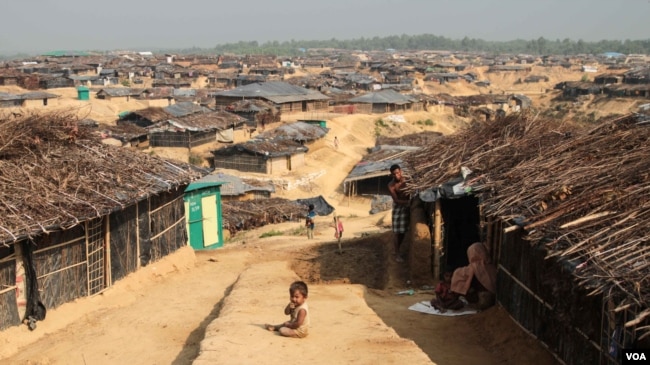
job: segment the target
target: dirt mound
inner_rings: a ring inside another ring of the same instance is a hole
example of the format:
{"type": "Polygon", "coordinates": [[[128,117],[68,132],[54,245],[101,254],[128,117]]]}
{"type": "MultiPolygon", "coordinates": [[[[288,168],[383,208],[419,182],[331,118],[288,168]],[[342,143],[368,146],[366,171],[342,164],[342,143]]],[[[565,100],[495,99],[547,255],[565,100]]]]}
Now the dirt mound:
{"type": "Polygon", "coordinates": [[[390,277],[404,277],[397,265],[389,265],[388,259],[389,255],[387,250],[391,237],[390,233],[387,233],[367,238],[361,238],[345,241],[343,245],[343,253],[338,253],[338,245],[334,243],[326,243],[301,252],[298,256],[292,258],[291,267],[300,277],[309,282],[319,284],[325,283],[330,284],[335,283],[360,284],[372,289],[384,290],[388,284],[390,277]]]}

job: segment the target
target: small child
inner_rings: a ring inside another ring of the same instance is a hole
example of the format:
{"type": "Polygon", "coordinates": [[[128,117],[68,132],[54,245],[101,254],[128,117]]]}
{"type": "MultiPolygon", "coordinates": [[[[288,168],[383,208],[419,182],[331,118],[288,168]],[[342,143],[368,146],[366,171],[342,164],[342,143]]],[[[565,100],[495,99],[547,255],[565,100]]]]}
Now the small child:
{"type": "Polygon", "coordinates": [[[458,309],[462,308],[464,304],[459,299],[457,295],[451,291],[451,284],[452,272],[446,271],[443,276],[443,280],[436,287],[434,291],[436,295],[436,298],[432,299],[430,303],[433,307],[437,309],[441,312],[444,312],[448,309],[458,309]]]}
{"type": "Polygon", "coordinates": [[[338,243],[339,253],[340,254],[343,252],[341,246],[341,241],[342,235],[344,230],[342,221],[341,221],[339,216],[334,215],[334,218],[333,227],[335,230],[335,234],[334,236],[338,243]]]}
{"type": "Polygon", "coordinates": [[[313,239],[315,225],[314,220],[316,216],[316,214],[314,210],[314,205],[310,204],[308,208],[309,208],[308,214],[306,216],[305,227],[306,225],[307,231],[308,239],[313,239]]]}
{"type": "Polygon", "coordinates": [[[306,302],[308,295],[308,289],[307,284],[302,281],[296,281],[291,284],[289,289],[290,295],[290,303],[285,307],[284,311],[285,315],[290,315],[290,320],[278,325],[274,325],[266,324],[265,327],[270,331],[277,331],[283,336],[288,337],[303,338],[308,335],[308,328],[310,324],[309,310],[306,302]]]}

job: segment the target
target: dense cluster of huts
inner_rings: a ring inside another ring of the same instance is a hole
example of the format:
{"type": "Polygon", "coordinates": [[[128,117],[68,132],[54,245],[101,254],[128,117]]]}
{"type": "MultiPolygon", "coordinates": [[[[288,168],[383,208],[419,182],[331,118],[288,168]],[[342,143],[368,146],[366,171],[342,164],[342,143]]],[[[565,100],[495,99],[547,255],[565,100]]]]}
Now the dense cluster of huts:
{"type": "MultiPolygon", "coordinates": [[[[282,113],[321,111],[379,113],[424,110],[432,105],[454,108],[454,112],[483,121],[454,136],[425,135],[383,140],[348,175],[343,184],[346,194],[386,195],[387,167],[399,162],[410,175],[409,190],[418,197],[416,212],[431,229],[431,245],[411,255],[412,264],[421,260],[436,273],[466,264],[466,248],[475,241],[485,241],[498,268],[498,301],[523,328],[527,330],[566,363],[617,364],[622,348],[648,345],[650,311],[647,184],[648,120],[642,115],[630,115],[602,123],[587,131],[525,113],[531,101],[523,95],[421,95],[413,93],[415,73],[421,73],[427,81],[443,83],[463,81],[489,85],[489,80],[478,80],[471,67],[486,61],[490,72],[519,72],[524,83],[544,80],[531,74],[531,64],[566,67],[583,64],[590,59],[517,56],[456,55],[427,52],[397,58],[381,52],[351,62],[339,62],[336,54],[307,56],[293,60],[270,57],[184,57],[130,54],[117,57],[52,55],[30,62],[6,63],[0,72],[0,85],[16,85],[32,90],[74,86],[96,88],[95,98],[151,100],[150,107],[121,114],[115,126],[99,126],[91,120],[78,122],[66,114],[7,114],[0,122],[0,211],[0,330],[25,322],[32,328],[47,315],[45,310],[80,297],[98,294],[129,273],[187,244],[193,208],[208,203],[218,206],[219,217],[211,217],[220,227],[231,232],[297,218],[304,212],[304,204],[272,198],[273,185],[265,181],[210,174],[208,170],[102,144],[97,137],[113,137],[130,146],[193,147],[219,140],[227,146],[213,151],[212,167],[274,175],[301,167],[310,144],[329,132],[323,121],[301,121],[270,130],[265,127],[281,120],[282,113]],[[295,67],[326,68],[321,75],[282,80],[295,67]],[[150,89],[106,87],[128,81],[135,86],[148,76],[155,81],[150,89]],[[210,89],[190,89],[200,75],[206,77],[210,89]],[[206,196],[200,188],[218,186],[217,198],[206,196]],[[255,130],[258,136],[237,144],[236,133],[250,137],[255,130]],[[187,201],[186,190],[197,200],[187,201]]],[[[636,65],[619,73],[597,76],[592,86],[613,96],[648,97],[648,66],[636,65]]],[[[54,92],[0,93],[0,108],[45,107],[58,97],[54,92]]],[[[561,85],[567,95],[582,94],[571,82],[561,85]]],[[[620,71],[620,63],[609,63],[620,71]]]]}
{"type": "MultiPolygon", "coordinates": [[[[0,66],[0,86],[16,85],[31,91],[23,94],[0,93],[0,107],[11,107],[37,105],[46,106],[56,102],[56,88],[67,87],[91,88],[95,97],[110,100],[145,100],[149,106],[167,106],[173,103],[188,101],[216,110],[226,108],[233,98],[265,100],[283,112],[304,111],[329,109],[339,112],[384,112],[406,110],[420,110],[426,107],[428,100],[418,91],[417,76],[426,82],[445,83],[466,82],[487,87],[485,94],[489,94],[490,79],[480,79],[475,67],[486,67],[486,74],[512,73],[520,76],[521,83],[548,82],[548,77],[533,73],[533,67],[563,67],[577,70],[607,68],[610,72],[597,77],[591,82],[568,80],[557,86],[569,97],[589,93],[602,93],[616,97],[648,97],[648,61],[601,55],[555,56],[537,57],[526,55],[489,55],[480,53],[429,51],[407,52],[354,52],[342,50],[320,50],[298,57],[290,58],[256,55],[239,56],[219,55],[154,55],[147,52],[98,55],[57,52],[24,60],[5,61],[0,66]],[[311,70],[307,76],[286,77],[297,69],[311,70]],[[258,97],[250,96],[253,90],[263,93],[258,97]],[[289,85],[304,88],[298,93],[289,85]],[[148,87],[141,87],[146,79],[148,87]]],[[[496,110],[488,105],[470,105],[496,110]]]]}

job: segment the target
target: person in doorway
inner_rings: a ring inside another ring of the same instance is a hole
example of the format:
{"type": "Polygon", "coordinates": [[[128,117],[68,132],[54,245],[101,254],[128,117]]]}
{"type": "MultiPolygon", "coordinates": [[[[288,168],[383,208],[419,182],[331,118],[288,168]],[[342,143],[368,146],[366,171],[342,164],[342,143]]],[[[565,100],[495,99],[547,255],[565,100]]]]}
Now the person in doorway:
{"type": "Polygon", "coordinates": [[[393,179],[388,183],[388,188],[393,201],[392,212],[392,230],[394,234],[394,259],[398,262],[403,262],[404,260],[400,251],[402,243],[409,225],[410,203],[410,197],[404,192],[406,180],[399,165],[395,164],[390,167],[390,173],[393,179]]]}
{"type": "Polygon", "coordinates": [[[270,331],[277,331],[281,335],[286,337],[303,338],[307,336],[310,323],[309,310],[308,306],[306,302],[308,297],[308,289],[307,284],[302,281],[296,281],[291,284],[289,289],[290,297],[290,301],[284,309],[284,314],[290,316],[290,320],[278,325],[274,325],[266,324],[265,327],[270,331]]]}
{"type": "Polygon", "coordinates": [[[309,239],[313,239],[314,237],[314,230],[315,224],[314,220],[316,216],[316,214],[314,210],[314,206],[313,204],[309,204],[308,208],[309,210],[306,216],[305,225],[307,229],[308,240],[309,239]]]}
{"type": "Polygon", "coordinates": [[[484,309],[489,306],[493,302],[496,291],[496,267],[491,262],[487,247],[481,242],[476,242],[469,246],[467,250],[469,265],[464,267],[457,268],[453,273],[451,283],[451,291],[466,298],[468,302],[473,303],[478,301],[479,309],[484,309]]]}

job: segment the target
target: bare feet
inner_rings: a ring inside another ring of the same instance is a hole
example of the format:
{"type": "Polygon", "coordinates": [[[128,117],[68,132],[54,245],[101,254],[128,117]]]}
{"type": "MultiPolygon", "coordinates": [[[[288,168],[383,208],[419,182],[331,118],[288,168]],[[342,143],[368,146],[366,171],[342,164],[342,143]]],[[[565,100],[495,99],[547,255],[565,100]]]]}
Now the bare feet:
{"type": "Polygon", "coordinates": [[[277,331],[276,326],[268,324],[265,324],[265,328],[269,331],[277,331]]]}
{"type": "Polygon", "coordinates": [[[395,255],[394,258],[395,261],[399,263],[405,262],[404,261],[404,259],[399,255],[395,255]]]}

